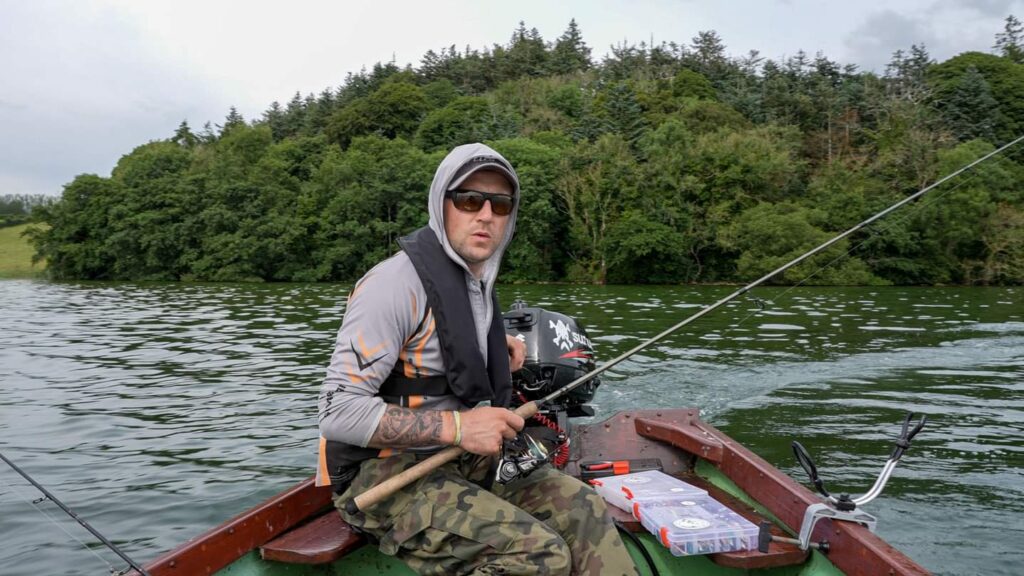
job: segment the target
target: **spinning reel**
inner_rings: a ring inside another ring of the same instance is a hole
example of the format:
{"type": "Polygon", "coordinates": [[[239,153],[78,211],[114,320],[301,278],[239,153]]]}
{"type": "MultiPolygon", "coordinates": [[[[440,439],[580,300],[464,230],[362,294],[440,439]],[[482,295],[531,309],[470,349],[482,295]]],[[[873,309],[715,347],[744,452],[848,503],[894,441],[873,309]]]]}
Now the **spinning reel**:
{"type": "Polygon", "coordinates": [[[554,437],[555,449],[547,446],[549,442],[543,439],[539,440],[534,437],[534,433],[525,431],[519,433],[516,437],[503,443],[501,453],[496,472],[495,481],[501,484],[506,484],[518,478],[527,476],[545,463],[550,462],[554,459],[560,446],[568,444],[568,436],[564,433],[556,433],[554,437]]]}

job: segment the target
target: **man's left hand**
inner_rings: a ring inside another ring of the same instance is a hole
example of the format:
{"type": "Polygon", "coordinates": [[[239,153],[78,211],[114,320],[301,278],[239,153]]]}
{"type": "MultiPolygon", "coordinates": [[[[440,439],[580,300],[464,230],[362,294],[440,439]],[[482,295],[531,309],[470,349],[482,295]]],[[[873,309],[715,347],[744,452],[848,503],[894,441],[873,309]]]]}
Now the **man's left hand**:
{"type": "Polygon", "coordinates": [[[516,372],[522,368],[525,360],[526,347],[523,341],[510,335],[506,334],[507,346],[510,358],[510,368],[511,372],[516,372]]]}

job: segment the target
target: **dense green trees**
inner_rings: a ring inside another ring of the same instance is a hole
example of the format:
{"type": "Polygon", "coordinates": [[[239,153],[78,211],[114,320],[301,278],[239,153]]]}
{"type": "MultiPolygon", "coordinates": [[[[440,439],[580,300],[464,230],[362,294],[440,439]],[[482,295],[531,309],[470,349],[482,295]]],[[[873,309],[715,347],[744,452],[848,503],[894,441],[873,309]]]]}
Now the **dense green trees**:
{"type": "MultiPolygon", "coordinates": [[[[271,104],[259,120],[248,122],[232,107],[223,123],[194,132],[186,121],[166,140],[143,144],[121,159],[109,178],[82,174],[66,186],[60,203],[36,208],[34,217],[50,226],[32,233],[36,248],[55,278],[311,281],[354,279],[397,248],[396,238],[427,222],[426,192],[437,164],[451,146],[484,140],[507,156],[520,173],[523,193],[516,238],[505,259],[503,281],[658,282],[750,281],[1024,131],[1024,72],[1021,24],[1010,16],[994,47],[998,55],[969,52],[936,64],[923,45],[897,52],[882,76],[801,52],[776,62],[754,52],[733,59],[715,31],[700,32],[689,44],[619,45],[597,64],[575,21],[552,43],[521,22],[507,43],[478,50],[452,46],[425,54],[417,69],[384,62],[346,77],[342,87],[271,104]]],[[[1024,174],[1019,151],[986,165],[786,273],[775,281],[838,284],[1024,283],[1024,174]]],[[[0,201],[0,218],[12,202],[0,201]]]]}
{"type": "Polygon", "coordinates": [[[968,106],[981,105],[985,107],[984,113],[991,116],[992,129],[998,142],[1005,142],[1020,135],[1024,129],[1024,65],[1015,63],[1009,59],[976,52],[967,52],[930,68],[928,74],[930,83],[934,88],[934,99],[943,107],[953,108],[963,114],[970,114],[968,106]]]}

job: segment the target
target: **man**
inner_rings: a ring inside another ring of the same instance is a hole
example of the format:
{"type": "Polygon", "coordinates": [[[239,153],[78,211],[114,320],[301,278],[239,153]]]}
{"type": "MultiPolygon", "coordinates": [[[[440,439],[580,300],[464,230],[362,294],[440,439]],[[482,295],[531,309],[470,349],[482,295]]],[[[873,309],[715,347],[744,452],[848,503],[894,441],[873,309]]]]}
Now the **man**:
{"type": "Polygon", "coordinates": [[[636,574],[633,564],[609,518],[604,502],[587,486],[549,467],[506,485],[492,484],[491,462],[506,440],[524,427],[523,419],[507,409],[511,396],[510,364],[520,368],[525,350],[519,341],[506,337],[493,287],[502,255],[513,234],[520,194],[517,173],[501,155],[481,143],[456,147],[439,165],[429,191],[429,225],[400,240],[402,250],[367,273],[353,288],[319,399],[321,452],[317,483],[334,485],[336,503],[346,521],[379,542],[380,551],[398,557],[420,574],[636,574]],[[468,454],[443,466],[380,503],[353,515],[342,508],[352,497],[418,462],[424,456],[451,444],[461,446],[468,454]]]}

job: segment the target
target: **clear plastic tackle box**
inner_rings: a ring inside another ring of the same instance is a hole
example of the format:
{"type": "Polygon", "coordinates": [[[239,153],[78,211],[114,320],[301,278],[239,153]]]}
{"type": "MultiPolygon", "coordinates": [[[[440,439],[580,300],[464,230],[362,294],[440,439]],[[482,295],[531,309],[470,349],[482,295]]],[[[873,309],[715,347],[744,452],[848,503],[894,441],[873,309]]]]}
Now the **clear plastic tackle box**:
{"type": "Polygon", "coordinates": [[[636,517],[638,508],[646,504],[663,501],[675,501],[709,497],[707,492],[660,471],[651,470],[642,472],[613,476],[602,477],[591,481],[596,491],[610,504],[631,513],[636,517]]]}
{"type": "Polygon", "coordinates": [[[758,546],[759,527],[710,497],[664,501],[642,505],[638,508],[639,519],[644,527],[653,534],[676,556],[685,556],[754,549],[758,546]]]}

